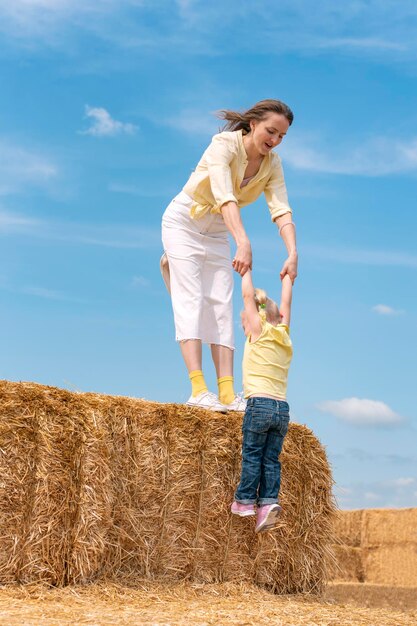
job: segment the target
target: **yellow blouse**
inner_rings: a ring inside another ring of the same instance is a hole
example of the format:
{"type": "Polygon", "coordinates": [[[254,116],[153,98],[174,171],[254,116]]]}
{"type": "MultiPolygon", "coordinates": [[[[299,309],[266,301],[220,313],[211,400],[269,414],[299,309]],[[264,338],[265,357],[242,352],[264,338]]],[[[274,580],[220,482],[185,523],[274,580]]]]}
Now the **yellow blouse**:
{"type": "Polygon", "coordinates": [[[261,315],[262,329],[260,336],[252,343],[249,336],[245,344],[242,366],[244,398],[254,395],[271,395],[285,400],[286,398],[288,372],[293,352],[288,326],[284,324],[272,325],[261,315]]]}
{"type": "Polygon", "coordinates": [[[287,213],[292,213],[288,200],[281,161],[278,155],[272,151],[264,157],[258,172],[247,184],[241,187],[248,161],[243,141],[243,132],[239,131],[226,131],[215,135],[183,189],[193,200],[191,211],[191,216],[197,219],[209,212],[214,213],[221,213],[221,208],[226,202],[233,201],[241,207],[254,202],[263,191],[273,220],[287,213]]]}

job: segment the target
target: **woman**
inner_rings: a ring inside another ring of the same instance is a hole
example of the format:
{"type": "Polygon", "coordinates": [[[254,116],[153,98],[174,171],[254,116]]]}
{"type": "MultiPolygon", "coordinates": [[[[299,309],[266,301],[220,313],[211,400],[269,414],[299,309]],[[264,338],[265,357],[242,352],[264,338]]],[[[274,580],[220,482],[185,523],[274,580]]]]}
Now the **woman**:
{"type": "Polygon", "coordinates": [[[228,410],[245,410],[245,401],[235,394],[233,384],[233,356],[234,346],[232,301],[233,283],[232,268],[242,276],[252,267],[252,254],[250,241],[241,220],[240,209],[258,198],[263,191],[273,220],[278,227],[288,252],[288,256],[280,273],[281,280],[287,273],[293,282],[297,274],[297,256],[294,225],[287,195],[280,158],[271,151],[280,144],[293,120],[293,114],[287,105],[277,100],[262,100],[245,112],[221,111],[219,116],[227,122],[223,132],[215,135],[183,189],[167,207],[162,220],[162,238],[166,257],[161,261],[164,274],[164,261],[169,263],[170,287],[177,337],[193,388],[187,404],[224,412],[228,410]],[[218,381],[218,396],[208,391],[202,371],[202,343],[209,343],[218,381]],[[235,239],[236,251],[232,261],[230,254],[228,233],[235,239]]]}

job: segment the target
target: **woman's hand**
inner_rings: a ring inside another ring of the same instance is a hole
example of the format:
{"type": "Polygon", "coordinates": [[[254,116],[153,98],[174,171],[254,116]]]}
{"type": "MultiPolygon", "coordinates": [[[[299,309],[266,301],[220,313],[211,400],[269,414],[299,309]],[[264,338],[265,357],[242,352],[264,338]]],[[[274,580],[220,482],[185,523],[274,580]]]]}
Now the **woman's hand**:
{"type": "Polygon", "coordinates": [[[224,221],[229,231],[233,237],[237,246],[235,255],[232,262],[233,269],[243,277],[247,270],[252,268],[252,254],[251,245],[246,233],[242,222],[239,208],[236,202],[230,201],[221,206],[221,210],[224,221]]]}
{"type": "Polygon", "coordinates": [[[298,256],[296,252],[290,254],[284,263],[280,273],[281,280],[288,274],[293,284],[297,276],[298,266],[298,256]]]}
{"type": "Polygon", "coordinates": [[[252,269],[252,253],[250,241],[246,241],[238,245],[232,263],[234,270],[242,276],[250,269],[252,269]]]}

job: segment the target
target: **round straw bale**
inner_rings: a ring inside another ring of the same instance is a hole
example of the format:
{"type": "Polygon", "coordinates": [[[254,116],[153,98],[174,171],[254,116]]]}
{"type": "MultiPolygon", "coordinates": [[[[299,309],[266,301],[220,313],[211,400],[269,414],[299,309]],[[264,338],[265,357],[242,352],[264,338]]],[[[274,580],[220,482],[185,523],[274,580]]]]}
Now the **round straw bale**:
{"type": "Polygon", "coordinates": [[[257,536],[254,532],[254,519],[240,519],[231,515],[230,508],[240,471],[242,414],[222,415],[181,405],[156,403],[138,399],[75,393],[34,384],[2,381],[0,385],[0,468],[1,474],[0,507],[0,583],[41,581],[57,585],[130,575],[213,583],[225,581],[253,581],[278,593],[320,592],[326,580],[328,560],[332,558],[332,521],[334,510],[331,473],[323,448],[308,428],[292,423],[281,454],[282,470],[281,502],[284,511],[277,529],[257,536]]]}

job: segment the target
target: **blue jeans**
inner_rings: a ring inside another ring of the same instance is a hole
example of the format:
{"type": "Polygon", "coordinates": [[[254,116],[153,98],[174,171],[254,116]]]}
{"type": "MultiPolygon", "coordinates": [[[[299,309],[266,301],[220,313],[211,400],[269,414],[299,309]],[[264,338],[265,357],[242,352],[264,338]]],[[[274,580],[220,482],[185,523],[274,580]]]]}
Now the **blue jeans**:
{"type": "Polygon", "coordinates": [[[288,430],[289,422],[289,406],[287,402],[270,398],[254,397],[248,399],[242,427],[243,434],[242,457],[241,480],[235,494],[235,500],[242,504],[258,504],[258,506],[277,503],[280,486],[281,465],[279,458],[285,436],[288,430]]]}

